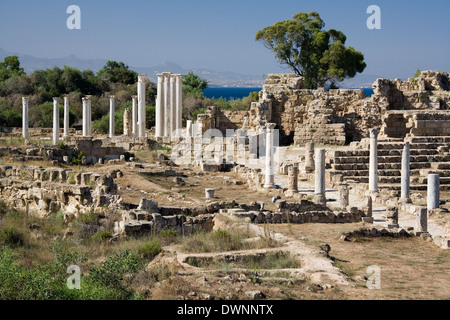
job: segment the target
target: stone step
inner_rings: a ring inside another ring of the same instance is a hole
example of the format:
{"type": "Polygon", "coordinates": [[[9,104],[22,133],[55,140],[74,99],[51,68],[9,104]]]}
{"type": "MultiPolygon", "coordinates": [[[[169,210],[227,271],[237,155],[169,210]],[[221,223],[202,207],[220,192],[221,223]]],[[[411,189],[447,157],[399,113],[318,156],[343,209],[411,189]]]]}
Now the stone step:
{"type": "Polygon", "coordinates": [[[411,142],[409,143],[450,143],[450,136],[430,136],[422,137],[418,136],[420,137],[409,137],[404,140],[411,142]]]}
{"type": "MultiPolygon", "coordinates": [[[[400,184],[401,180],[401,176],[379,176],[378,180],[379,184],[400,184]]],[[[368,183],[369,181],[369,177],[367,176],[345,176],[344,179],[346,181],[355,181],[361,183],[368,183]]],[[[422,184],[427,184],[427,177],[411,177],[411,185],[422,184]]],[[[444,177],[440,178],[440,184],[443,185],[450,185],[450,177],[444,177]]]]}
{"type": "MultiPolygon", "coordinates": [[[[400,191],[401,189],[401,185],[399,184],[379,184],[378,188],[379,186],[380,192],[381,190],[385,190],[392,191],[390,190],[400,191]]],[[[427,185],[425,184],[411,184],[410,186],[410,190],[413,191],[426,191],[427,189],[427,185]]],[[[450,190],[450,184],[441,184],[440,186],[440,190],[442,191],[446,191],[450,190]]]]}
{"type": "MultiPolygon", "coordinates": [[[[436,150],[439,147],[449,145],[446,143],[414,143],[410,144],[410,150],[421,149],[432,149],[436,150]]],[[[404,146],[404,143],[378,143],[377,148],[379,150],[390,150],[397,149],[402,150],[404,146]]]]}
{"type": "Polygon", "coordinates": [[[429,176],[427,175],[430,174],[439,174],[440,177],[450,177],[450,170],[445,170],[447,169],[442,170],[434,169],[421,169],[420,168],[418,176],[419,175],[423,177],[429,176]]]}
{"type": "MultiPolygon", "coordinates": [[[[369,157],[371,152],[364,150],[349,150],[345,151],[334,151],[334,157],[369,157]]],[[[380,156],[402,156],[403,147],[402,149],[386,149],[378,150],[377,155],[380,156]]],[[[435,149],[410,149],[410,155],[437,155],[440,153],[435,149]]]]}
{"type": "MultiPolygon", "coordinates": [[[[420,176],[416,177],[411,177],[411,183],[420,184],[427,184],[428,178],[429,177],[425,177],[420,176]]],[[[450,184],[450,176],[440,176],[440,184],[450,184]]]]}
{"type": "MultiPolygon", "coordinates": [[[[430,156],[424,155],[411,155],[410,160],[411,163],[418,162],[430,162],[428,163],[437,162],[450,162],[450,155],[434,155],[430,156]]],[[[356,157],[350,156],[352,157],[338,157],[334,158],[334,164],[341,164],[348,163],[346,164],[355,163],[369,163],[369,157],[356,157]]],[[[378,163],[401,163],[401,156],[378,156],[378,163]]]]}
{"type": "MultiPolygon", "coordinates": [[[[360,163],[356,164],[349,163],[351,164],[333,164],[332,163],[331,168],[337,171],[346,170],[369,170],[369,163],[359,164],[360,163]]],[[[381,170],[401,169],[401,163],[379,163],[378,165],[378,169],[381,170]]],[[[432,168],[432,164],[428,162],[412,162],[414,163],[410,163],[410,166],[411,170],[432,168]]]]}
{"type": "MultiPolygon", "coordinates": [[[[342,172],[340,171],[335,172],[335,174],[340,174],[345,177],[350,176],[369,176],[369,170],[343,170],[342,172]]],[[[378,175],[381,177],[400,177],[401,175],[401,170],[398,170],[393,169],[389,170],[378,170],[378,175]]],[[[423,175],[420,175],[420,169],[416,169],[414,170],[410,170],[410,175],[413,176],[419,176],[419,175],[424,177],[428,175],[427,174],[423,175]]],[[[441,175],[444,176],[450,176],[450,171],[445,172],[448,175],[441,175]]]]}

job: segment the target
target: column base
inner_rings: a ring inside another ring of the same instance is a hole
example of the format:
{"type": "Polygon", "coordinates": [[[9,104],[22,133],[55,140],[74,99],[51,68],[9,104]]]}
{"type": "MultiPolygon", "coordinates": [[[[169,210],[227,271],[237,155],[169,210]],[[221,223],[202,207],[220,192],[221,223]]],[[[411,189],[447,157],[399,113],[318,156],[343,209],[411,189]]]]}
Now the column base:
{"type": "Polygon", "coordinates": [[[412,202],[411,198],[407,197],[409,198],[400,198],[400,202],[405,204],[408,203],[412,203],[412,202]]]}
{"type": "Polygon", "coordinates": [[[264,188],[276,188],[276,185],[274,184],[267,184],[267,182],[264,186],[264,188]]]}
{"type": "Polygon", "coordinates": [[[399,228],[399,224],[388,224],[388,228],[390,229],[394,229],[399,228]]]}
{"type": "Polygon", "coordinates": [[[321,204],[325,205],[326,203],[326,198],[325,194],[315,194],[313,198],[313,202],[320,204],[321,204]]]}
{"type": "Polygon", "coordinates": [[[373,224],[374,220],[374,218],[372,217],[362,217],[362,221],[365,223],[373,224]]]}

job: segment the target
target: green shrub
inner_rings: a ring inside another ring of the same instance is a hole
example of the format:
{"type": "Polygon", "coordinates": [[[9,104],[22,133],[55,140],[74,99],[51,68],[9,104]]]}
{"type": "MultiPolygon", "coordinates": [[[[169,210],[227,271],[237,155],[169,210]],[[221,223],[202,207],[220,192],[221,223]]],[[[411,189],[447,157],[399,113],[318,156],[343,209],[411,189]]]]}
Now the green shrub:
{"type": "Polygon", "coordinates": [[[160,232],[160,234],[162,237],[167,238],[177,237],[178,233],[176,230],[172,229],[165,229],[160,232]]]}
{"type": "Polygon", "coordinates": [[[92,241],[97,242],[101,242],[109,239],[113,237],[112,236],[111,232],[103,230],[99,230],[101,231],[97,231],[91,238],[92,241]]]}
{"type": "Polygon", "coordinates": [[[14,247],[20,247],[24,245],[25,243],[25,235],[15,227],[6,227],[0,231],[0,242],[4,244],[4,245],[8,245],[14,247]]]}
{"type": "Polygon", "coordinates": [[[138,254],[142,257],[146,259],[152,259],[162,252],[161,244],[160,244],[159,240],[153,240],[151,241],[146,243],[138,247],[137,250],[138,254]]]}
{"type": "Polygon", "coordinates": [[[72,156],[70,160],[70,164],[73,165],[82,165],[85,158],[85,156],[84,152],[80,151],[79,151],[72,155],[72,156]]]}

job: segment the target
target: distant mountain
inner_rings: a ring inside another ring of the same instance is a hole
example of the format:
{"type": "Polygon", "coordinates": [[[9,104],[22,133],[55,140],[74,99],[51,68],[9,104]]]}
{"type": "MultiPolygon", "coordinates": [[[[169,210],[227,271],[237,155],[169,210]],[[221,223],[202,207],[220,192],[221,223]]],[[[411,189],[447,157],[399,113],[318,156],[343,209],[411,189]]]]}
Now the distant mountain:
{"type": "MultiPolygon", "coordinates": [[[[261,76],[249,75],[245,75],[232,72],[222,72],[201,68],[194,68],[186,69],[173,62],[165,62],[159,65],[151,67],[142,67],[128,66],[133,70],[141,74],[145,74],[154,81],[157,81],[157,74],[163,72],[169,72],[181,74],[186,74],[191,71],[200,76],[208,80],[210,86],[233,87],[261,87],[264,81],[261,76]]],[[[0,49],[0,59],[3,60],[6,56],[16,55],[18,56],[22,67],[26,73],[31,73],[36,70],[57,67],[62,68],[67,65],[82,70],[90,69],[96,73],[106,64],[107,60],[101,59],[80,59],[73,55],[63,58],[39,58],[14,52],[10,52],[0,49]]]]}

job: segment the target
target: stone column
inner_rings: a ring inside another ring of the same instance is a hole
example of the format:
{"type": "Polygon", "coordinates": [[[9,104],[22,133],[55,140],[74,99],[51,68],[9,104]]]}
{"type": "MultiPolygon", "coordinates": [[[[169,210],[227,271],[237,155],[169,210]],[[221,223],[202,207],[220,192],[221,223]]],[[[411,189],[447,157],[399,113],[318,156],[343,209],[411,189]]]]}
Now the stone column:
{"type": "Polygon", "coordinates": [[[176,79],[176,84],[175,82],[176,90],[175,88],[176,94],[176,122],[176,130],[181,130],[182,128],[182,78],[183,74],[177,74],[175,75],[176,79]]]}
{"type": "Polygon", "coordinates": [[[170,77],[171,73],[166,72],[161,74],[164,76],[164,84],[163,82],[164,92],[163,100],[164,108],[164,137],[170,137],[171,130],[170,125],[170,77]]]}
{"type": "Polygon", "coordinates": [[[274,139],[274,131],[276,124],[274,123],[267,123],[266,128],[266,153],[265,176],[265,183],[264,188],[275,188],[274,179],[274,145],[273,147],[274,139]]]}
{"type": "Polygon", "coordinates": [[[91,97],[89,94],[87,97],[87,107],[88,113],[87,120],[88,136],[92,136],[92,112],[91,97]]]}
{"type": "Polygon", "coordinates": [[[305,144],[305,171],[308,173],[314,172],[315,168],[314,167],[314,143],[310,142],[309,142],[305,144]]]}
{"type": "Polygon", "coordinates": [[[423,207],[420,207],[416,208],[416,231],[415,229],[416,235],[419,235],[423,233],[427,233],[427,219],[428,217],[427,208],[423,207]]]}
{"type": "Polygon", "coordinates": [[[215,193],[215,189],[214,189],[209,188],[205,189],[205,198],[210,199],[210,198],[214,198],[215,193]]]}
{"type": "Polygon", "coordinates": [[[115,119],[115,97],[116,96],[112,95],[108,98],[110,98],[110,105],[109,124],[109,137],[111,138],[114,136],[115,132],[115,127],[114,129],[115,123],[114,125],[115,119]]]}
{"type": "Polygon", "coordinates": [[[85,97],[83,98],[82,99],[83,108],[82,111],[82,136],[84,137],[88,136],[88,99],[89,98],[85,97]]]}
{"type": "Polygon", "coordinates": [[[138,111],[137,104],[137,96],[132,96],[132,118],[132,135],[133,137],[137,137],[138,133],[137,126],[137,117],[138,119],[137,112],[138,111]]]}
{"type": "Polygon", "coordinates": [[[53,145],[58,145],[59,141],[59,130],[60,126],[59,125],[59,103],[58,98],[53,98],[53,145]]]}
{"type": "Polygon", "coordinates": [[[339,197],[339,204],[342,210],[346,210],[346,209],[349,205],[349,188],[348,184],[344,183],[342,183],[338,185],[339,197]]]}
{"type": "Polygon", "coordinates": [[[363,222],[364,220],[367,222],[373,223],[372,211],[373,211],[372,197],[371,196],[367,196],[366,198],[366,202],[365,215],[366,221],[363,217],[363,222]]]}
{"type": "Polygon", "coordinates": [[[410,146],[409,142],[406,142],[402,153],[402,157],[401,178],[401,200],[404,202],[409,203],[411,202],[410,195],[410,146]]]}
{"type": "Polygon", "coordinates": [[[164,119],[165,115],[164,110],[164,77],[162,74],[158,74],[157,91],[156,109],[155,116],[155,137],[163,137],[164,135],[164,119]]]}
{"type": "Polygon", "coordinates": [[[378,185],[378,167],[377,144],[377,137],[378,133],[377,129],[371,128],[373,129],[369,129],[370,135],[370,149],[369,172],[369,191],[372,192],[378,193],[379,192],[378,185]]]}
{"type": "Polygon", "coordinates": [[[129,108],[126,108],[124,112],[123,125],[124,136],[131,137],[132,137],[133,133],[132,132],[131,113],[129,108]]]}
{"type": "Polygon", "coordinates": [[[427,208],[428,210],[432,210],[438,208],[439,208],[440,202],[440,178],[438,174],[428,174],[427,191],[427,208]]]}
{"type": "Polygon", "coordinates": [[[399,227],[398,220],[398,208],[396,207],[388,207],[386,210],[386,219],[388,224],[388,228],[397,228],[399,227]]]}
{"type": "Polygon", "coordinates": [[[145,87],[146,75],[142,74],[138,76],[138,86],[137,90],[138,96],[138,137],[141,138],[145,137],[146,127],[145,123],[146,119],[145,100],[145,87]]]}
{"type": "Polygon", "coordinates": [[[298,167],[296,166],[289,166],[288,169],[288,191],[294,192],[298,192],[298,167]]]}
{"type": "Polygon", "coordinates": [[[175,82],[176,80],[175,75],[171,75],[170,80],[170,116],[169,114],[170,120],[170,136],[173,137],[175,136],[176,126],[176,118],[177,114],[176,107],[176,99],[175,82]]]}
{"type": "Polygon", "coordinates": [[[325,190],[326,192],[325,181],[325,149],[316,149],[315,152],[315,194],[314,198],[317,203],[326,204],[325,190]]]}
{"type": "Polygon", "coordinates": [[[69,100],[68,96],[64,96],[64,126],[63,137],[67,137],[69,134],[69,100]]]}
{"type": "Polygon", "coordinates": [[[192,136],[192,120],[187,120],[186,127],[186,137],[189,138],[192,136]]]}
{"type": "Polygon", "coordinates": [[[27,138],[29,137],[29,128],[28,109],[28,104],[29,98],[27,97],[22,97],[23,112],[22,115],[22,137],[26,139],[27,138]]]}

